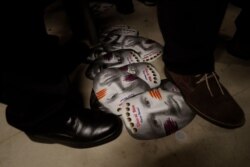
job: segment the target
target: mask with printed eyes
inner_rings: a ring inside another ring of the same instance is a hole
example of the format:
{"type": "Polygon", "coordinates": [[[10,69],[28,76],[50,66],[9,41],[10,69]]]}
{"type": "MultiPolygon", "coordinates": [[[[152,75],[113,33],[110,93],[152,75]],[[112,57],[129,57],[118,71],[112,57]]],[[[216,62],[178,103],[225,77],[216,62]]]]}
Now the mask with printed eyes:
{"type": "MultiPolygon", "coordinates": [[[[159,73],[157,71],[153,65],[148,63],[134,63],[129,65],[128,65],[115,69],[118,71],[126,72],[130,74],[135,75],[146,82],[147,84],[150,88],[154,88],[159,86],[161,81],[159,73]]],[[[95,95],[93,91],[91,94],[90,103],[92,109],[95,110],[108,110],[102,107],[104,106],[97,100],[95,95]]],[[[104,75],[106,73],[103,73],[99,75],[104,75]]],[[[98,76],[100,77],[102,76],[98,76]]],[[[121,114],[120,112],[119,114],[121,114]]]]}
{"type": "Polygon", "coordinates": [[[121,111],[120,111],[119,107],[123,102],[125,100],[139,94],[144,92],[150,89],[150,88],[146,82],[145,82],[140,78],[135,75],[126,72],[111,68],[108,68],[99,73],[94,80],[93,84],[93,88],[96,98],[100,103],[105,111],[110,112],[117,115],[121,115],[121,111]]]}
{"type": "Polygon", "coordinates": [[[112,43],[114,40],[118,42],[119,44],[119,41],[123,41],[123,38],[126,36],[138,36],[139,32],[139,31],[132,28],[128,26],[120,25],[121,26],[117,25],[119,26],[114,26],[107,29],[103,31],[101,35],[100,36],[100,41],[102,41],[104,43],[112,43]]]}
{"type": "Polygon", "coordinates": [[[97,74],[101,72],[104,69],[112,67],[122,67],[122,66],[134,63],[142,62],[142,61],[138,54],[132,50],[117,50],[119,51],[110,52],[97,59],[91,63],[88,67],[86,71],[86,77],[93,80],[97,74]]]}
{"type": "Polygon", "coordinates": [[[88,64],[89,63],[90,63],[103,56],[107,54],[109,52],[105,50],[102,45],[99,45],[95,47],[90,49],[90,53],[87,57],[86,59],[88,64]]]}
{"type": "Polygon", "coordinates": [[[171,134],[184,127],[193,119],[195,115],[194,113],[185,102],[177,87],[169,81],[164,81],[159,88],[153,89],[128,99],[124,101],[120,108],[122,115],[123,120],[126,127],[129,133],[134,137],[138,139],[153,139],[163,137],[171,134]]]}
{"type": "Polygon", "coordinates": [[[122,46],[120,45],[121,41],[123,41],[125,36],[138,36],[139,32],[129,26],[125,25],[117,25],[104,29],[103,31],[100,35],[100,38],[101,44],[91,49],[90,54],[87,58],[87,59],[89,63],[101,57],[109,52],[118,50],[122,49],[122,46]],[[112,44],[114,48],[117,43],[119,45],[117,49],[110,50],[106,50],[103,46],[102,44],[106,45],[107,44],[112,44]]]}
{"type": "Polygon", "coordinates": [[[152,64],[148,63],[133,63],[119,68],[119,70],[127,72],[131,74],[135,75],[145,81],[150,87],[151,88],[155,88],[159,86],[161,82],[160,76],[158,72],[154,66],[152,64]]]}
{"type": "Polygon", "coordinates": [[[141,59],[145,62],[151,62],[155,60],[162,55],[163,51],[163,49],[162,45],[161,45],[155,41],[143,37],[131,36],[125,36],[121,41],[119,37],[113,36],[113,39],[108,42],[104,42],[103,45],[104,49],[108,51],[114,51],[122,49],[129,49],[133,50],[137,53],[138,53],[141,59]]]}

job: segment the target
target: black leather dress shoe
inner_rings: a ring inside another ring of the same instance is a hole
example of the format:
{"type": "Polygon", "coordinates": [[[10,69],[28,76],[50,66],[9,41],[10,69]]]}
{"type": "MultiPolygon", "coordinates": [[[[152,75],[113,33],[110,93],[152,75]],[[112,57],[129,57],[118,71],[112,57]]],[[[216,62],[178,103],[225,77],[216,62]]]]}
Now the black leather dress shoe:
{"type": "Polygon", "coordinates": [[[119,117],[114,115],[103,112],[96,112],[94,111],[87,110],[80,112],[75,115],[71,116],[63,123],[49,124],[52,126],[47,126],[40,128],[34,132],[26,132],[29,138],[33,141],[45,143],[56,143],[76,148],[85,148],[97,146],[109,142],[113,140],[119,136],[122,130],[122,123],[119,117]]]}

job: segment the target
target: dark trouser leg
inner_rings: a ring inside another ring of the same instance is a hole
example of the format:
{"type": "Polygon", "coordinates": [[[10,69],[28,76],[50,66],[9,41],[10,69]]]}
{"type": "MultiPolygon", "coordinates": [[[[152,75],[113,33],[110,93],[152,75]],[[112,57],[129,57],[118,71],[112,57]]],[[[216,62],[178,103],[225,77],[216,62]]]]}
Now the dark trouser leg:
{"type": "Polygon", "coordinates": [[[97,44],[98,42],[98,38],[96,26],[90,10],[89,7],[89,0],[73,0],[75,1],[67,0],[62,0],[64,8],[69,20],[70,26],[73,34],[73,39],[77,40],[81,40],[87,37],[89,40],[91,44],[97,44]]]}
{"type": "Polygon", "coordinates": [[[67,113],[62,109],[64,108],[69,96],[70,90],[69,82],[67,78],[62,76],[60,77],[56,76],[52,77],[44,76],[36,74],[25,74],[18,72],[4,72],[2,76],[3,78],[3,87],[2,98],[7,105],[6,113],[6,117],[9,124],[21,130],[28,131],[35,129],[38,126],[45,125],[48,120],[53,119],[55,122],[62,121],[67,113]]]}
{"type": "Polygon", "coordinates": [[[210,72],[214,70],[214,60],[213,53],[216,45],[216,41],[219,30],[227,5],[228,1],[226,0],[216,1],[218,0],[188,0],[190,1],[182,0],[159,0],[158,5],[158,18],[160,27],[163,37],[165,41],[165,47],[164,49],[165,53],[163,58],[166,66],[169,70],[179,73],[186,74],[195,74],[199,73],[210,72]]]}
{"type": "Polygon", "coordinates": [[[80,63],[80,57],[72,52],[75,51],[68,48],[59,47],[58,43],[49,35],[47,33],[44,21],[44,11],[46,7],[50,4],[50,0],[44,4],[43,1],[40,3],[33,1],[28,0],[20,1],[14,0],[10,3],[3,4],[7,11],[13,11],[9,16],[6,12],[6,19],[2,21],[4,25],[8,25],[4,30],[5,34],[3,35],[4,43],[4,47],[6,50],[2,56],[7,59],[7,63],[3,64],[7,66],[5,67],[13,71],[12,67],[18,70],[27,69],[32,69],[32,71],[38,71],[42,69],[53,72],[55,71],[61,73],[72,70],[76,65],[80,63]],[[18,51],[18,54],[15,52],[18,51]]]}
{"type": "Polygon", "coordinates": [[[6,10],[6,11],[2,17],[3,17],[3,24],[5,24],[4,30],[6,37],[6,41],[11,42],[16,45],[31,45],[31,47],[39,43],[40,45],[43,41],[43,44],[47,44],[50,39],[52,39],[48,35],[46,29],[44,21],[44,11],[47,6],[54,1],[52,0],[48,0],[35,2],[30,0],[25,0],[21,1],[15,0],[11,0],[13,1],[3,2],[3,6],[6,10]]]}
{"type": "Polygon", "coordinates": [[[116,5],[117,11],[123,14],[130,14],[134,12],[134,8],[133,1],[131,0],[116,0],[114,1],[116,5]]]}
{"type": "Polygon", "coordinates": [[[0,100],[8,105],[7,110],[7,119],[10,124],[22,130],[28,129],[35,126],[39,122],[49,117],[60,111],[60,105],[63,105],[69,88],[66,77],[76,66],[80,61],[71,54],[70,51],[66,51],[59,47],[57,43],[51,42],[51,37],[47,34],[44,22],[44,10],[47,4],[40,4],[36,2],[29,2],[25,0],[21,2],[18,1],[4,5],[7,11],[12,11],[12,14],[5,20],[3,24],[8,26],[6,31],[5,31],[8,36],[4,36],[5,41],[4,45],[4,49],[8,48],[1,56],[1,83],[1,96],[0,100]]]}
{"type": "Polygon", "coordinates": [[[248,24],[250,17],[250,5],[248,5],[248,1],[246,0],[231,0],[230,2],[234,5],[242,9],[239,15],[235,21],[236,29],[236,31],[232,39],[228,42],[227,49],[230,54],[239,58],[249,60],[250,58],[250,45],[248,41],[250,38],[250,34],[249,29],[250,31],[250,25],[248,24]]]}
{"type": "Polygon", "coordinates": [[[250,15],[250,6],[247,0],[231,0],[233,5],[237,6],[237,7],[241,8],[241,11],[239,15],[235,21],[236,28],[236,32],[235,35],[237,35],[239,39],[240,40],[245,43],[246,41],[246,44],[248,39],[249,41],[250,37],[250,25],[247,23],[249,23],[250,15]]]}
{"type": "Polygon", "coordinates": [[[238,34],[242,40],[242,42],[248,42],[246,41],[250,39],[250,27],[249,23],[250,17],[250,12],[248,7],[248,9],[243,7],[241,12],[237,18],[236,21],[236,29],[237,27],[236,33],[238,33],[238,34]]]}

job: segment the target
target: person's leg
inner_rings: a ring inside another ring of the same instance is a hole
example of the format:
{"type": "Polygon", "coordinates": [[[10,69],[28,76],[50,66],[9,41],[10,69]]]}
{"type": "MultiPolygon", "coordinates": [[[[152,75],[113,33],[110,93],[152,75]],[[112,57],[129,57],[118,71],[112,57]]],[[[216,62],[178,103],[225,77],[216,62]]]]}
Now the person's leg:
{"type": "Polygon", "coordinates": [[[72,33],[72,37],[74,40],[78,40],[80,41],[84,39],[88,39],[89,40],[91,44],[96,44],[98,41],[97,31],[95,23],[91,13],[89,9],[89,0],[73,0],[75,1],[67,0],[62,0],[63,7],[65,11],[69,21],[70,26],[72,33]]]}
{"type": "MultiPolygon", "coordinates": [[[[96,45],[98,42],[98,30],[96,26],[97,26],[95,22],[93,15],[92,17],[92,12],[89,7],[90,0],[73,0],[75,1],[67,0],[62,0],[64,8],[69,20],[70,25],[72,32],[73,38],[77,40],[81,40],[87,37],[92,45],[96,45]]],[[[118,12],[122,13],[123,14],[129,14],[133,12],[134,8],[132,0],[112,0],[111,2],[115,4],[118,12]]]]}
{"type": "Polygon", "coordinates": [[[13,10],[12,5],[4,7],[9,7],[9,11],[13,11],[11,17],[4,24],[12,27],[5,32],[14,38],[8,38],[4,46],[11,49],[1,55],[1,62],[4,62],[4,66],[1,66],[1,91],[0,100],[7,104],[6,117],[9,124],[23,131],[36,141],[42,140],[45,142],[60,143],[68,146],[81,148],[94,146],[105,143],[117,137],[121,131],[122,127],[121,120],[117,117],[101,112],[89,112],[89,109],[83,108],[82,100],[77,88],[72,85],[68,78],[69,73],[73,71],[79,63],[72,53],[67,49],[59,47],[57,43],[50,43],[48,37],[44,23],[43,11],[46,6],[40,5],[36,2],[30,4],[26,1],[21,2],[17,1],[18,8],[13,10]]]}
{"type": "Polygon", "coordinates": [[[84,148],[91,147],[106,143],[118,137],[122,129],[122,125],[121,120],[117,117],[104,112],[96,111],[94,112],[89,109],[83,107],[83,100],[76,86],[70,83],[67,77],[59,77],[56,75],[52,78],[42,79],[35,75],[18,73],[19,72],[11,72],[13,73],[6,72],[4,75],[4,88],[3,97],[7,103],[6,115],[7,121],[10,125],[23,131],[28,135],[31,140],[39,142],[50,143],[57,143],[76,148],[84,148]]]}
{"type": "Polygon", "coordinates": [[[158,18],[161,31],[165,42],[164,55],[163,59],[165,64],[165,71],[168,77],[172,79],[180,89],[186,101],[194,110],[198,114],[209,121],[217,125],[229,128],[235,128],[243,125],[245,120],[243,111],[219,81],[218,77],[214,71],[214,58],[213,56],[216,45],[217,37],[219,30],[227,6],[228,0],[223,0],[219,1],[215,0],[192,0],[188,1],[182,0],[158,0],[158,18]]]}
{"type": "Polygon", "coordinates": [[[206,72],[210,72],[214,70],[214,62],[213,53],[215,48],[217,36],[220,27],[227,5],[227,0],[218,1],[214,0],[204,0],[200,1],[194,0],[187,1],[183,0],[178,0],[174,1],[170,0],[160,0],[158,3],[158,9],[159,23],[163,37],[165,41],[165,52],[164,61],[168,69],[180,73],[194,74],[206,72]]]}
{"type": "Polygon", "coordinates": [[[249,22],[250,18],[250,7],[247,2],[246,0],[235,0],[233,1],[235,5],[241,8],[241,11],[235,22],[236,27],[236,31],[232,39],[229,43],[227,47],[227,49],[231,55],[236,56],[236,57],[248,60],[250,59],[250,45],[248,41],[250,38],[250,26],[248,22],[249,22]]]}
{"type": "Polygon", "coordinates": [[[143,3],[147,6],[156,6],[157,5],[157,1],[159,0],[137,0],[143,3]]]}
{"type": "Polygon", "coordinates": [[[116,6],[117,11],[122,14],[130,14],[134,12],[134,8],[133,1],[131,0],[114,0],[114,2],[116,6]]]}
{"type": "MultiPolygon", "coordinates": [[[[7,105],[7,119],[10,124],[15,127],[19,129],[24,131],[33,129],[35,126],[39,125],[41,121],[46,120],[51,116],[55,114],[58,111],[51,109],[50,111],[49,107],[64,101],[70,90],[70,85],[67,77],[56,75],[47,76],[39,74],[46,74],[44,73],[33,73],[28,71],[22,72],[14,71],[16,72],[4,72],[2,77],[3,81],[3,87],[2,97],[7,105]]],[[[58,114],[58,118],[62,115],[58,114]]]]}

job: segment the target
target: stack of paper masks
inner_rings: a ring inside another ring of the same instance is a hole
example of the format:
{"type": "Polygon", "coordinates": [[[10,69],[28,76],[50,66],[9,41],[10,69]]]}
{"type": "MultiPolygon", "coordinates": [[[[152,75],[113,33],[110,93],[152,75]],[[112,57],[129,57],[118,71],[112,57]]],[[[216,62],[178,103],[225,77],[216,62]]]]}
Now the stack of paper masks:
{"type": "Polygon", "coordinates": [[[109,28],[102,33],[100,43],[97,47],[93,48],[91,53],[87,58],[90,64],[86,72],[86,78],[93,79],[97,73],[106,68],[113,67],[121,67],[129,64],[143,62],[151,62],[155,60],[161,56],[163,52],[163,48],[160,44],[155,41],[140,36],[138,31],[127,26],[119,25],[121,26],[116,26],[109,28]]]}
{"type": "Polygon", "coordinates": [[[169,135],[186,126],[193,119],[195,115],[185,102],[178,88],[173,83],[168,80],[161,80],[160,76],[155,67],[150,63],[162,55],[162,46],[154,41],[138,36],[138,31],[125,26],[119,26],[111,28],[102,35],[103,45],[95,52],[91,55],[93,59],[88,68],[86,74],[87,77],[93,80],[93,91],[91,97],[91,108],[100,109],[106,112],[109,112],[118,116],[122,119],[127,130],[132,137],[139,139],[153,139],[163,137],[169,135]]]}

